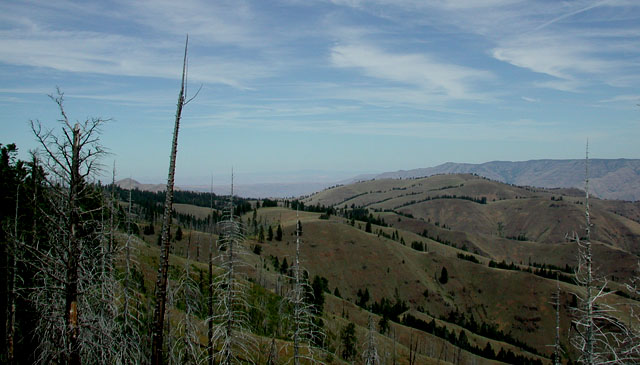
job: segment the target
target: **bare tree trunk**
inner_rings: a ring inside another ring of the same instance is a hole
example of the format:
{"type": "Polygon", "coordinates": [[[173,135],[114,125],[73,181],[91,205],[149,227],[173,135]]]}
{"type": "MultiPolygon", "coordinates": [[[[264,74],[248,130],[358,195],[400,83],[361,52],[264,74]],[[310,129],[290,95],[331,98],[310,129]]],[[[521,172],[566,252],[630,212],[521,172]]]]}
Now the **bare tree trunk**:
{"type": "Polygon", "coordinates": [[[95,290],[96,268],[99,268],[100,244],[103,234],[100,223],[91,214],[103,208],[92,206],[87,200],[93,190],[84,179],[94,174],[100,157],[104,152],[96,135],[104,120],[96,118],[72,126],[64,110],[62,93],[58,90],[58,97],[50,96],[58,105],[62,118],[62,136],[58,137],[52,130],[44,131],[39,121],[31,121],[31,128],[39,143],[44,148],[48,176],[41,180],[50,188],[45,191],[50,197],[49,206],[53,213],[45,213],[43,217],[46,224],[50,225],[53,231],[48,235],[46,248],[42,251],[36,238],[28,244],[23,243],[24,249],[33,253],[37,263],[28,263],[37,266],[40,287],[30,292],[30,297],[37,302],[36,308],[39,313],[37,334],[39,341],[38,361],[74,364],[81,364],[83,356],[87,356],[86,362],[95,361],[106,352],[100,345],[101,341],[96,339],[110,325],[102,316],[88,314],[93,310],[92,301],[101,299],[95,290]]]}
{"type": "Polygon", "coordinates": [[[396,365],[396,331],[394,326],[393,329],[393,365],[396,365]]]}
{"type": "Polygon", "coordinates": [[[556,323],[556,328],[554,348],[554,365],[561,365],[560,356],[561,351],[560,342],[560,290],[559,286],[558,275],[556,275],[556,286],[557,286],[556,290],[555,299],[556,323]]]}
{"type": "Polygon", "coordinates": [[[579,362],[590,365],[604,363],[629,363],[634,361],[619,347],[624,343],[623,339],[628,330],[613,314],[618,310],[607,303],[603,298],[613,292],[606,291],[607,281],[605,277],[598,277],[594,275],[592,250],[590,236],[592,224],[590,215],[589,196],[589,175],[588,142],[587,145],[586,157],[585,198],[585,230],[586,236],[583,241],[576,233],[574,240],[578,243],[579,251],[579,264],[576,279],[579,286],[583,287],[585,293],[577,295],[581,298],[580,308],[576,308],[577,315],[573,322],[577,333],[571,338],[572,345],[580,352],[579,362]]]}
{"type": "Polygon", "coordinates": [[[375,339],[375,325],[372,318],[369,314],[368,323],[368,331],[367,338],[363,355],[365,365],[374,365],[380,363],[380,359],[378,354],[377,345],[375,339]]]}
{"type": "Polygon", "coordinates": [[[240,258],[248,253],[243,245],[244,241],[243,227],[240,220],[234,218],[233,193],[233,174],[232,174],[231,197],[229,207],[229,217],[220,222],[221,230],[219,244],[219,261],[223,273],[215,278],[214,285],[214,292],[217,299],[213,316],[206,321],[214,321],[213,344],[215,349],[214,356],[219,364],[225,365],[248,362],[255,363],[253,359],[257,350],[255,338],[248,334],[248,315],[250,308],[246,295],[248,288],[247,282],[238,276],[242,273],[237,270],[243,266],[249,266],[240,258]]]}
{"type": "Polygon", "coordinates": [[[7,293],[9,301],[8,306],[9,312],[7,318],[7,336],[6,340],[7,350],[7,364],[13,364],[15,359],[14,350],[15,325],[16,315],[16,299],[17,263],[18,229],[19,207],[19,194],[20,182],[17,183],[16,190],[15,212],[14,221],[14,232],[12,240],[12,252],[7,253],[7,261],[11,271],[8,283],[7,293]]]}
{"type": "Polygon", "coordinates": [[[79,169],[80,169],[80,128],[77,123],[73,129],[73,134],[72,157],[70,169],[71,177],[70,181],[68,201],[69,207],[69,215],[68,232],[70,233],[68,249],[68,256],[65,287],[65,323],[68,330],[67,335],[67,343],[69,347],[67,363],[74,365],[81,364],[79,343],[78,308],[78,269],[80,252],[78,241],[79,232],[82,228],[80,225],[80,220],[77,203],[81,180],[79,169]]]}
{"type": "MultiPolygon", "coordinates": [[[[208,317],[211,318],[213,317],[213,257],[213,216],[214,218],[213,209],[213,177],[212,175],[210,191],[210,205],[211,213],[210,226],[209,247],[208,270],[208,317]]],[[[208,323],[208,340],[207,344],[208,354],[208,360],[210,365],[214,364],[213,332],[213,322],[211,319],[208,323]]]]}
{"type": "Polygon", "coordinates": [[[294,365],[300,365],[300,355],[299,351],[301,332],[301,320],[300,315],[302,303],[302,289],[300,283],[300,262],[299,258],[300,240],[300,221],[298,220],[296,224],[296,243],[295,270],[294,314],[294,323],[295,327],[293,339],[294,341],[294,365]]]}
{"type": "Polygon", "coordinates": [[[294,365],[299,365],[303,359],[311,363],[322,363],[317,358],[317,353],[319,349],[317,344],[324,343],[325,335],[320,327],[315,322],[316,313],[313,305],[306,300],[306,292],[312,291],[307,281],[302,277],[303,273],[300,261],[300,252],[302,229],[301,221],[298,219],[296,225],[296,247],[295,260],[291,268],[293,275],[294,286],[288,294],[287,299],[293,308],[293,333],[291,334],[293,339],[293,361],[294,365]]]}
{"type": "Polygon", "coordinates": [[[187,58],[188,36],[185,46],[181,86],[178,99],[175,121],[167,185],[166,196],[164,207],[163,223],[161,235],[161,254],[156,286],[156,304],[154,312],[154,323],[152,331],[152,352],[151,363],[155,365],[163,363],[163,350],[164,318],[166,309],[169,256],[171,243],[169,237],[173,199],[174,181],[178,139],[179,126],[183,107],[186,103],[185,98],[186,64],[187,58]]]}
{"type": "Polygon", "coordinates": [[[124,328],[128,330],[129,312],[129,280],[131,273],[131,260],[130,247],[131,233],[130,226],[132,198],[131,193],[131,188],[129,188],[128,206],[127,223],[127,238],[124,249],[125,249],[125,274],[123,284],[123,292],[124,296],[123,305],[123,314],[124,328]]]}
{"type": "Polygon", "coordinates": [[[587,272],[586,293],[587,301],[586,316],[588,323],[585,336],[585,364],[590,365],[594,363],[594,339],[593,316],[593,306],[594,302],[593,297],[593,282],[592,261],[592,257],[590,237],[590,229],[591,227],[589,205],[589,171],[588,148],[588,141],[587,143],[585,169],[585,199],[586,239],[585,245],[586,255],[586,268],[587,272]]]}

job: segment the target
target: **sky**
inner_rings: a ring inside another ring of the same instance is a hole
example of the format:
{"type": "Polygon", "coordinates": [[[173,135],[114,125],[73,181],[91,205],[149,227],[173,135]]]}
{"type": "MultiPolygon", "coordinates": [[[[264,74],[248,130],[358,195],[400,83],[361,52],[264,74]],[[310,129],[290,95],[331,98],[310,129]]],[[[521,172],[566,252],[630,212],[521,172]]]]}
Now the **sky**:
{"type": "Polygon", "coordinates": [[[185,40],[188,33],[188,94],[196,97],[185,107],[179,137],[176,182],[185,185],[209,184],[212,174],[217,183],[229,181],[232,167],[238,183],[331,182],[362,174],[427,167],[447,162],[480,163],[497,160],[516,160],[584,158],[587,138],[592,158],[640,158],[640,1],[420,0],[205,0],[0,1],[0,144],[16,143],[24,160],[37,145],[28,121],[40,121],[44,127],[60,131],[58,106],[47,96],[61,88],[66,112],[72,121],[96,117],[110,120],[102,126],[101,142],[111,153],[102,159],[107,177],[115,161],[118,179],[130,177],[144,183],[162,183],[166,179],[185,40]]]}

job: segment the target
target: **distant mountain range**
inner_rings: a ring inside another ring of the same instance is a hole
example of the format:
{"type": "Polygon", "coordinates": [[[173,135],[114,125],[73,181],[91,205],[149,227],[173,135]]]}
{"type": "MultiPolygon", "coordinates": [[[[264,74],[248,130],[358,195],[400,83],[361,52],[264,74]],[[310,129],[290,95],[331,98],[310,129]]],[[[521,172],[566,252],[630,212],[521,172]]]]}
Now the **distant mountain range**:
{"type": "Polygon", "coordinates": [[[166,184],[144,184],[130,178],[126,178],[115,182],[115,185],[123,189],[128,189],[155,192],[166,191],[166,184]]]}
{"type": "MultiPolygon", "coordinates": [[[[326,183],[313,183],[295,182],[293,183],[268,183],[246,184],[238,184],[234,186],[234,194],[241,197],[250,198],[283,198],[298,197],[311,194],[336,184],[326,183]]],[[[166,190],[166,184],[145,184],[129,178],[116,181],[116,185],[124,189],[136,189],[144,191],[158,192],[166,190]]],[[[183,190],[205,192],[210,192],[210,186],[200,185],[181,185],[174,188],[177,190],[183,190]]],[[[228,195],[230,190],[230,185],[214,185],[213,190],[215,194],[224,195],[228,195]]]]}
{"type": "MultiPolygon", "coordinates": [[[[448,162],[438,166],[433,167],[382,173],[383,174],[361,176],[360,180],[370,179],[401,178],[408,178],[425,177],[439,174],[472,173],[497,181],[522,186],[530,186],[550,188],[567,188],[572,187],[584,189],[585,171],[585,161],[581,159],[569,160],[534,160],[517,162],[503,161],[495,161],[479,164],[457,163],[448,162]]],[[[640,159],[589,159],[589,172],[590,180],[589,189],[592,194],[605,199],[630,200],[636,201],[640,199],[640,159]]]]}
{"type": "MultiPolygon", "coordinates": [[[[549,188],[574,188],[584,189],[585,163],[581,158],[573,160],[534,160],[517,162],[503,161],[495,161],[479,164],[457,163],[448,162],[438,166],[432,167],[364,175],[334,183],[324,182],[307,182],[239,184],[235,186],[235,193],[239,196],[249,198],[274,198],[297,197],[311,194],[337,184],[346,185],[355,182],[376,179],[402,179],[431,176],[440,174],[473,173],[500,182],[522,186],[531,186],[549,188]]],[[[591,159],[589,164],[590,192],[599,198],[636,201],[640,201],[640,159],[591,159]]],[[[117,182],[120,187],[137,189],[157,192],[165,190],[166,184],[142,184],[132,179],[124,179],[117,182]]],[[[201,185],[181,185],[175,189],[209,192],[209,186],[201,185]]],[[[229,193],[229,185],[214,185],[214,193],[225,195],[229,193]]]]}

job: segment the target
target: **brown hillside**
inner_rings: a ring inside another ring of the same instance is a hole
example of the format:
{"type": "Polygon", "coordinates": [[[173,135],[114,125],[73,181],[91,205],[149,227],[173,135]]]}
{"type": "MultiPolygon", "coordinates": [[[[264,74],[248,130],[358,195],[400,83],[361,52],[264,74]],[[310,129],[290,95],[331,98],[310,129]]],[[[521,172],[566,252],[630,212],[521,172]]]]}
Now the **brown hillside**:
{"type": "MultiPolygon", "coordinates": [[[[541,278],[530,273],[489,268],[484,261],[480,264],[458,259],[455,254],[465,252],[425,239],[431,247],[439,247],[428,252],[419,252],[397,242],[364,231],[340,218],[324,220],[305,214],[303,224],[303,240],[302,259],[311,276],[318,275],[327,277],[331,292],[337,287],[347,301],[355,302],[357,290],[368,289],[374,302],[384,298],[391,299],[398,295],[409,304],[412,310],[421,310],[436,317],[449,315],[452,310],[472,315],[478,320],[496,325],[499,329],[532,346],[544,353],[548,353],[548,339],[553,337],[554,310],[549,303],[550,296],[555,290],[555,281],[541,278]],[[438,279],[443,266],[449,271],[449,281],[442,285],[438,279]]],[[[285,239],[281,242],[274,241],[263,244],[263,257],[276,256],[282,261],[285,256],[291,263],[294,247],[294,222],[282,219],[285,239]]],[[[569,293],[579,290],[572,285],[561,283],[564,293],[562,323],[568,329],[568,311],[569,293]]],[[[543,248],[549,244],[536,244],[534,249],[523,248],[528,242],[513,241],[523,246],[519,249],[514,248],[512,255],[526,255],[532,252],[542,255],[549,255],[543,248]]],[[[269,221],[276,221],[288,211],[281,208],[259,209],[260,216],[269,221]]],[[[400,229],[400,234],[408,240],[418,236],[400,229]]],[[[566,244],[565,251],[572,251],[566,244]]],[[[386,228],[374,226],[374,230],[386,228]]]]}
{"type": "MultiPolygon", "coordinates": [[[[393,211],[405,215],[410,214],[416,219],[446,227],[451,230],[471,234],[498,235],[498,225],[502,225],[501,237],[520,237],[532,241],[544,243],[556,243],[565,242],[565,235],[584,231],[584,211],[583,198],[573,196],[561,195],[562,191],[519,187],[508,185],[467,174],[434,176],[427,178],[403,180],[375,180],[339,187],[321,192],[305,200],[305,204],[333,206],[339,208],[355,206],[369,208],[372,212],[393,211]],[[479,204],[479,199],[484,199],[486,204],[479,204]]],[[[639,204],[591,199],[591,215],[594,226],[592,233],[593,239],[634,254],[640,254],[640,223],[634,219],[640,218],[639,204]]]]}

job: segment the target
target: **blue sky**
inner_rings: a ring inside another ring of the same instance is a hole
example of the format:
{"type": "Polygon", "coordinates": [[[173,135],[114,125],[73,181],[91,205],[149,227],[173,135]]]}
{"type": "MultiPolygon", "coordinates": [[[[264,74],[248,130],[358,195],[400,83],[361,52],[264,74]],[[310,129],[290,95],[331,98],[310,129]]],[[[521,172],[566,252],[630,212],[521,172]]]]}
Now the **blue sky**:
{"type": "Polygon", "coordinates": [[[207,184],[212,174],[225,182],[233,166],[241,183],[292,181],[332,181],[361,174],[432,166],[449,161],[477,163],[498,160],[582,158],[587,137],[593,158],[640,158],[640,1],[421,0],[143,1],[5,1],[0,3],[0,143],[17,143],[23,157],[36,146],[27,121],[36,119],[53,129],[59,116],[55,104],[46,97],[58,86],[65,92],[67,113],[75,120],[97,117],[110,118],[103,131],[102,142],[113,153],[102,161],[109,167],[115,159],[119,178],[132,177],[143,182],[163,182],[166,177],[185,35],[189,34],[189,90],[192,94],[202,85],[201,93],[184,109],[176,179],[179,184],[207,184]]]}

